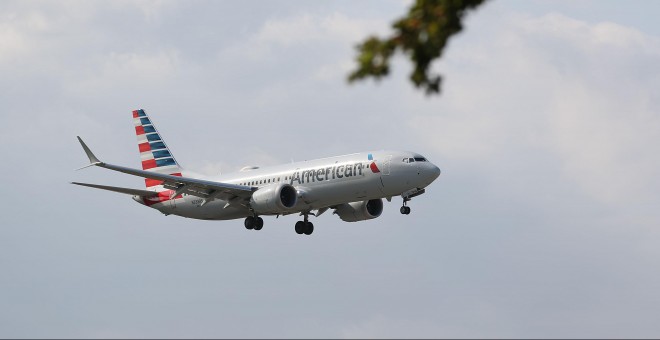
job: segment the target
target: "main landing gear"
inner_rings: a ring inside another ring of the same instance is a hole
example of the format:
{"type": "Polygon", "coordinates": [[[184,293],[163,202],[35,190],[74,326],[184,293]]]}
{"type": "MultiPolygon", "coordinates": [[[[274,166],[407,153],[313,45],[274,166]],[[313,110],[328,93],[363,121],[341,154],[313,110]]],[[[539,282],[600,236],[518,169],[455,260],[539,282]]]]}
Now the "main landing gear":
{"type": "MultiPolygon", "coordinates": [[[[308,216],[306,213],[304,216],[304,221],[298,221],[295,225],[295,230],[297,234],[311,235],[314,231],[314,227],[313,223],[308,221],[308,216]]],[[[264,222],[262,218],[257,216],[249,216],[245,218],[244,225],[246,229],[251,230],[262,230],[264,222]]]]}
{"type": "Polygon", "coordinates": [[[248,216],[245,220],[244,224],[246,229],[251,230],[261,230],[263,226],[263,222],[264,223],[262,218],[257,216],[248,216]]]}
{"type": "Polygon", "coordinates": [[[304,214],[304,220],[302,221],[298,221],[295,225],[295,230],[297,234],[301,234],[310,235],[313,233],[314,227],[313,223],[308,221],[308,214],[304,214]]]}

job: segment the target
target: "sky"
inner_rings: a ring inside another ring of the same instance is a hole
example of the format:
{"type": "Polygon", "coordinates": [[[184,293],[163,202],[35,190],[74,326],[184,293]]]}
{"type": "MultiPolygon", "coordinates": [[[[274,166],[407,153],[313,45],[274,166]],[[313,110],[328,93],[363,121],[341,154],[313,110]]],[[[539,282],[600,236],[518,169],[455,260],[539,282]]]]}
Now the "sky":
{"type": "Polygon", "coordinates": [[[456,338],[607,338],[660,336],[660,177],[660,25],[657,20],[660,4],[655,1],[491,1],[466,16],[464,31],[453,38],[433,71],[443,75],[442,95],[430,97],[412,87],[407,77],[411,68],[404,55],[396,55],[389,78],[348,85],[345,78],[354,66],[355,45],[370,35],[389,35],[391,22],[405,13],[410,1],[178,1],[0,1],[0,154],[3,158],[0,227],[0,338],[133,338],[137,337],[190,338],[371,338],[375,337],[456,338]],[[88,162],[75,137],[80,134],[100,159],[118,165],[140,167],[130,111],[145,108],[183,167],[207,175],[231,172],[249,164],[263,166],[369,150],[394,149],[418,151],[443,170],[441,177],[410,203],[412,215],[399,214],[400,199],[393,200],[378,219],[349,224],[328,213],[314,220],[315,234],[303,238],[294,232],[295,217],[267,218],[261,232],[246,231],[242,221],[200,221],[159,214],[122,195],[69,185],[70,180],[142,189],[141,179],[96,168],[73,171],[88,162]]]}

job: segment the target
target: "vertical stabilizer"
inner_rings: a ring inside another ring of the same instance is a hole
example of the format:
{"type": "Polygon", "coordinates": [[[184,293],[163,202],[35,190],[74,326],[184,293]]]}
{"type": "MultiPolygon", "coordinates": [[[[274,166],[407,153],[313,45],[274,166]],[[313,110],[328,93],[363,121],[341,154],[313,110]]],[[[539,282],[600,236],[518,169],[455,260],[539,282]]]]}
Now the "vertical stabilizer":
{"type": "MultiPolygon", "coordinates": [[[[176,176],[182,176],[182,170],[178,163],[175,159],[159,133],[143,109],[132,111],[134,121],[141,161],[142,169],[146,171],[153,171],[158,173],[176,176]]],[[[145,179],[145,184],[148,190],[162,190],[161,181],[150,179],[145,179]]]]}

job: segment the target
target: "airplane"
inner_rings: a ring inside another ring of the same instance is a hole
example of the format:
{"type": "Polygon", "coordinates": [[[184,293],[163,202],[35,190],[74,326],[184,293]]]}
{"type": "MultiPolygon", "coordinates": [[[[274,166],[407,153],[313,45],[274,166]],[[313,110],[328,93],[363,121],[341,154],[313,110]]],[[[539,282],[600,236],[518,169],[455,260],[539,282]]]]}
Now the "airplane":
{"type": "Polygon", "coordinates": [[[406,215],[412,211],[407,204],[412,198],[425,193],[426,189],[441,173],[440,169],[418,153],[402,151],[371,151],[261,168],[254,166],[244,167],[238,172],[220,175],[216,178],[206,178],[184,170],[175,159],[158,131],[143,109],[132,111],[142,166],[142,170],[106,163],[99,160],[81,138],[77,138],[91,163],[79,169],[95,166],[144,178],[146,190],[76,182],[72,184],[131,195],[136,202],[159,211],[165,215],[176,215],[188,218],[207,220],[221,220],[244,219],[244,228],[251,230],[261,230],[264,224],[262,216],[281,216],[297,214],[304,219],[295,223],[296,234],[312,235],[315,226],[309,220],[310,215],[318,217],[330,209],[343,221],[354,222],[378,218],[383,210],[383,197],[391,203],[392,197],[399,196],[404,200],[399,212],[406,215]]]}

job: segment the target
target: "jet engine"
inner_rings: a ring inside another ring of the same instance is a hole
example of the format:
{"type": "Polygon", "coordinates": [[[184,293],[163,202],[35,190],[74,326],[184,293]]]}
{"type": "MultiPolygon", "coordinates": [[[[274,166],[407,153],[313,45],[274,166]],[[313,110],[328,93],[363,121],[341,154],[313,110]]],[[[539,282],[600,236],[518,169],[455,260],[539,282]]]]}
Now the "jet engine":
{"type": "Polygon", "coordinates": [[[361,201],[341,204],[336,207],[334,213],[338,215],[343,221],[350,222],[362,221],[379,217],[383,210],[383,203],[382,199],[373,199],[371,200],[361,201]]]}
{"type": "Polygon", "coordinates": [[[281,183],[279,184],[275,184],[261,188],[254,192],[250,200],[250,204],[252,208],[257,214],[282,213],[295,206],[297,202],[297,190],[290,184],[281,183]]]}

